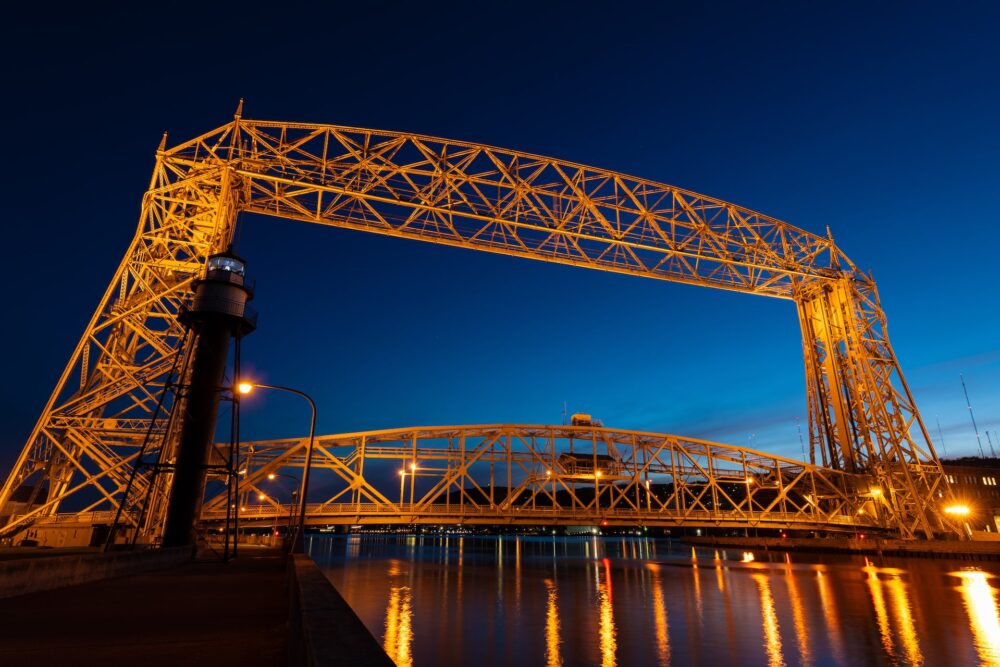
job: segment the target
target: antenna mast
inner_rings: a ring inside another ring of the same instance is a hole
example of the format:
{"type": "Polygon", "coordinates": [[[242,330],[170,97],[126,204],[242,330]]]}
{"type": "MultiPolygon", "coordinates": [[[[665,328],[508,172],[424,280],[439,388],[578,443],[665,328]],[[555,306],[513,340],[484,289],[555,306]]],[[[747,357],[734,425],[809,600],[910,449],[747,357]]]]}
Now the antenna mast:
{"type": "Polygon", "coordinates": [[[981,438],[974,417],[973,409],[969,398],[966,385],[964,381],[964,376],[960,373],[960,378],[967,402],[967,404],[977,440],[981,457],[986,458],[982,447],[981,438]]]}

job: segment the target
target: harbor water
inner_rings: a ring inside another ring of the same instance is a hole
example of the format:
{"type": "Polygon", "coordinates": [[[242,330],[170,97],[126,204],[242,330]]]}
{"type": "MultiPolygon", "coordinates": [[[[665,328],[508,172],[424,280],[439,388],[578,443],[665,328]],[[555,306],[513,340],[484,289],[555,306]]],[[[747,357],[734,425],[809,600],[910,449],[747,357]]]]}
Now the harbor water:
{"type": "Polygon", "coordinates": [[[999,563],[916,559],[869,560],[862,557],[693,549],[677,541],[634,536],[379,535],[311,536],[308,551],[397,665],[448,667],[599,665],[604,667],[643,665],[1000,665],[999,563]]]}

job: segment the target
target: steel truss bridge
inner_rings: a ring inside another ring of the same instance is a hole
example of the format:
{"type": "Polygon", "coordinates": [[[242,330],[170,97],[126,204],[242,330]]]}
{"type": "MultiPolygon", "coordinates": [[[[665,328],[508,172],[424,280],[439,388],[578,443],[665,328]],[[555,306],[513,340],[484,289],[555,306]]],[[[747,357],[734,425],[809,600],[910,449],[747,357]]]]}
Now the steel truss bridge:
{"type": "MultiPolygon", "coordinates": [[[[886,497],[870,486],[870,478],[747,449],[672,435],[593,427],[502,424],[411,428],[352,433],[317,438],[312,470],[325,499],[307,504],[307,524],[398,524],[621,525],[789,528],[808,530],[873,531],[889,529],[886,497]]],[[[287,488],[280,491],[272,476],[304,466],[308,438],[243,443],[245,466],[241,486],[240,520],[266,525],[287,523],[292,512],[287,488]]],[[[201,516],[208,522],[226,519],[226,493],[210,498],[201,516]]]]}
{"type": "MultiPolygon", "coordinates": [[[[241,211],[568,265],[785,299],[795,303],[802,331],[809,421],[809,480],[846,494],[848,474],[866,478],[861,487],[881,490],[885,523],[905,537],[955,531],[941,507],[950,494],[940,464],[887,337],[886,322],[873,278],[858,270],[828,235],[818,235],[719,199],[624,174],[507,149],[405,133],[329,125],[243,119],[240,107],[231,123],[170,148],[161,142],[134,236],[0,493],[0,537],[12,536],[33,525],[121,509],[122,520],[154,542],[160,532],[171,475],[146,466],[128,483],[139,457],[169,466],[176,454],[178,425],[184,414],[184,391],[194,337],[178,318],[210,256],[230,247],[241,211]]],[[[618,479],[599,494],[619,512],[633,511],[635,480],[618,479]]],[[[707,499],[725,496],[718,470],[708,470],[707,499]]],[[[357,491],[380,508],[389,507],[390,499],[365,485],[357,491]]],[[[786,493],[776,507],[801,516],[786,493]]],[[[724,450],[751,459],[767,455],[735,448],[724,450]]],[[[698,512],[690,488],[677,492],[698,512]]],[[[842,512],[823,505],[832,523],[842,512]]],[[[778,466],[770,485],[788,477],[778,466]]],[[[546,492],[531,488],[536,505],[546,492]]],[[[416,505],[396,510],[416,516],[416,505]]],[[[752,499],[742,511],[757,510],[752,499]]]]}

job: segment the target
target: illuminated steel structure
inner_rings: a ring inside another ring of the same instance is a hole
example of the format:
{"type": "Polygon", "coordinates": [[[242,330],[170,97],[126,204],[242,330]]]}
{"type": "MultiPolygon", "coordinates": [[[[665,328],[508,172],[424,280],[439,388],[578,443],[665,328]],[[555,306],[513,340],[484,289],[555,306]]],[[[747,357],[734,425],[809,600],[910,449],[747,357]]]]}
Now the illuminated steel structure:
{"type": "MultiPolygon", "coordinates": [[[[857,269],[828,236],[819,236],[733,204],[671,186],[586,166],[494,147],[403,133],[325,125],[247,120],[238,112],[231,123],[172,148],[162,141],[134,239],[84,333],[0,495],[0,514],[7,514],[6,535],[54,514],[71,497],[82,512],[118,507],[139,447],[145,443],[169,463],[177,443],[169,414],[176,416],[174,392],[163,391],[167,381],[183,386],[191,344],[177,315],[189,301],[208,257],[229,247],[241,211],[570,265],[787,299],[796,303],[803,334],[811,461],[828,469],[863,476],[863,486],[881,487],[892,525],[905,537],[953,529],[939,510],[940,494],[948,495],[940,465],[887,338],[886,323],[873,279],[857,269]],[[32,489],[22,507],[2,509],[22,484],[32,489]]],[[[143,529],[155,532],[169,474],[137,479],[124,502],[127,523],[144,497],[153,518],[143,529]]]]}
{"type": "MultiPolygon", "coordinates": [[[[326,472],[325,488],[331,489],[328,499],[308,504],[306,524],[417,524],[614,525],[748,527],[852,531],[890,528],[891,517],[881,490],[874,487],[859,488],[857,475],[747,449],[679,436],[598,427],[497,424],[493,425],[417,427],[316,437],[313,469],[326,472]],[[374,466],[400,479],[399,498],[374,486],[364,474],[374,466]]],[[[241,485],[248,500],[241,510],[243,520],[267,525],[290,510],[266,493],[266,479],[283,469],[304,466],[309,438],[242,443],[248,467],[241,485]]],[[[206,503],[202,518],[219,523],[226,517],[226,496],[222,493],[206,503]]]]}

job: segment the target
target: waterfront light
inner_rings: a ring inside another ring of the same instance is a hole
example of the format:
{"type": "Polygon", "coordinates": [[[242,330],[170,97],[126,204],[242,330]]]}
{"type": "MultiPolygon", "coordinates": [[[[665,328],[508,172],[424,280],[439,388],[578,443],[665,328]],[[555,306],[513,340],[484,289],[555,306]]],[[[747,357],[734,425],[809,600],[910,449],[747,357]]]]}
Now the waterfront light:
{"type": "Polygon", "coordinates": [[[968,505],[962,504],[948,505],[944,509],[944,513],[954,516],[968,516],[971,511],[968,505]]]}
{"type": "Polygon", "coordinates": [[[305,519],[311,467],[314,451],[316,416],[317,411],[314,400],[307,394],[297,389],[283,386],[266,384],[255,384],[248,382],[240,382],[237,386],[238,393],[246,395],[256,388],[280,391],[297,395],[307,401],[310,407],[311,415],[308,442],[304,470],[302,478],[298,512],[299,516],[298,529],[293,538],[290,549],[292,553],[302,553],[304,546],[305,519]]]}

